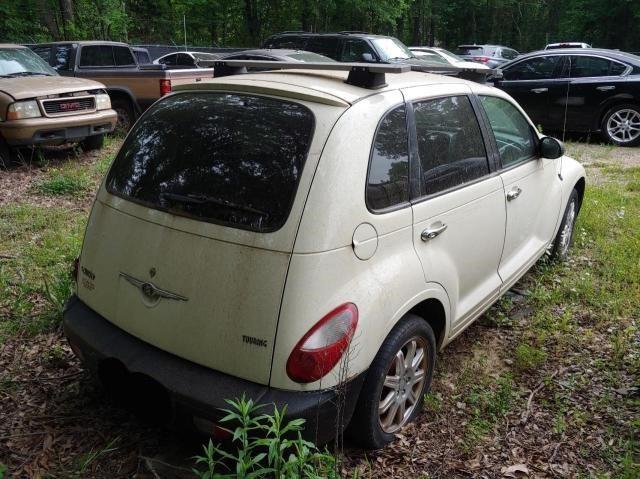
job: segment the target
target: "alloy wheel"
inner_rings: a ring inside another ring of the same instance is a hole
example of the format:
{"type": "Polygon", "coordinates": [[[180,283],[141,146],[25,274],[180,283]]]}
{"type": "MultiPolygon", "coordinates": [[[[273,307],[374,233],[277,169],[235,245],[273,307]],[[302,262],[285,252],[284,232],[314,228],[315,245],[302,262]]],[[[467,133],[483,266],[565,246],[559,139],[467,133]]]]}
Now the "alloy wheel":
{"type": "Polygon", "coordinates": [[[609,118],[606,125],[608,135],[613,139],[621,143],[628,143],[640,138],[640,113],[633,109],[627,108],[625,109],[621,109],[613,113],[609,118]]]}
{"type": "Polygon", "coordinates": [[[378,406],[379,422],[383,431],[387,433],[394,433],[407,423],[417,405],[422,400],[421,395],[424,386],[427,370],[427,343],[423,338],[416,336],[406,342],[390,362],[383,385],[378,406]]]}
{"type": "Polygon", "coordinates": [[[576,204],[573,200],[568,207],[566,219],[560,237],[560,243],[559,247],[560,253],[563,256],[567,254],[570,244],[572,236],[576,215],[576,204]]]}

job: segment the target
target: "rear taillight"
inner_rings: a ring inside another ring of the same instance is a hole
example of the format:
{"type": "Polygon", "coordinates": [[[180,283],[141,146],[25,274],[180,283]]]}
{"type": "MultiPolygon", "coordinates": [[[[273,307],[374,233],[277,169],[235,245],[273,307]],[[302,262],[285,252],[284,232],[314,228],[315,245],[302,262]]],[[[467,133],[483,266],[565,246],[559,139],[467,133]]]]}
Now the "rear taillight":
{"type": "Polygon", "coordinates": [[[78,282],[79,268],[79,257],[76,257],[73,262],[72,271],[72,276],[73,280],[77,283],[78,282]]]}
{"type": "Polygon", "coordinates": [[[489,57],[483,56],[476,56],[478,57],[473,57],[473,61],[484,63],[486,63],[489,61],[489,57]]]}
{"type": "Polygon", "coordinates": [[[333,310],[325,316],[308,331],[298,343],[290,354],[286,367],[288,377],[297,383],[310,383],[320,379],[330,372],[339,361],[349,346],[358,322],[358,310],[354,303],[346,303],[333,310]]]}
{"type": "Polygon", "coordinates": [[[171,93],[172,89],[171,80],[167,79],[161,79],[160,82],[160,92],[161,96],[167,95],[167,94],[171,93]]]}

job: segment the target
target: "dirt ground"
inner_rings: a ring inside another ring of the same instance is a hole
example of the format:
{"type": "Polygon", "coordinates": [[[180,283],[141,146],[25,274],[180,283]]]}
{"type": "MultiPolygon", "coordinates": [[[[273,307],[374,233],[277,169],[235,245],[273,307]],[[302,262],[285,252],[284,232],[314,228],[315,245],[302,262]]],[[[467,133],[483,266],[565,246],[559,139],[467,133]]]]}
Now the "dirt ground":
{"type": "MultiPolygon", "coordinates": [[[[593,308],[574,281],[591,271],[596,275],[598,261],[594,247],[585,239],[564,266],[536,265],[504,299],[470,327],[439,355],[433,387],[425,401],[425,409],[416,422],[403,430],[392,445],[378,452],[365,452],[348,443],[340,457],[344,477],[387,478],[602,477],[637,478],[640,403],[638,370],[640,346],[638,331],[639,308],[630,314],[628,305],[639,305],[637,297],[619,299],[625,307],[593,308]],[[612,339],[621,329],[629,332],[620,352],[612,339]],[[609,313],[618,316],[602,320],[609,313]]],[[[177,435],[158,426],[148,425],[114,404],[82,369],[64,339],[59,324],[34,332],[16,326],[0,340],[0,479],[4,463],[9,477],[192,478],[193,456],[201,452],[201,438],[177,435]]],[[[117,140],[100,153],[47,152],[43,160],[0,172],[0,209],[19,203],[41,208],[64,208],[70,215],[87,216],[99,176],[81,194],[56,196],[43,193],[34,186],[68,163],[88,168],[119,147],[117,140]]],[[[629,181],[620,170],[636,171],[640,166],[640,148],[623,149],[591,143],[571,143],[567,151],[586,166],[590,185],[606,189],[629,181]]],[[[15,254],[9,241],[0,251],[0,268],[10,268],[15,254]]],[[[14,302],[0,302],[0,321],[15,321],[14,302]]],[[[633,297],[634,284],[620,291],[633,297]]],[[[630,201],[640,202],[636,193],[630,201]]]]}

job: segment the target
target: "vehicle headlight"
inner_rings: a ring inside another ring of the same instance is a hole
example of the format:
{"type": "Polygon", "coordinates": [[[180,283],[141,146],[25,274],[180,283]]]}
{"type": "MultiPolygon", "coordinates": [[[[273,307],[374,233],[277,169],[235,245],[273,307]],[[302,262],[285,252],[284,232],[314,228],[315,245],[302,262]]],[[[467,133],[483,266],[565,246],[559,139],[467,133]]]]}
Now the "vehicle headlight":
{"type": "Polygon", "coordinates": [[[110,109],[111,107],[111,103],[110,98],[108,94],[97,94],[96,97],[96,108],[97,110],[101,110],[110,109]]]}
{"type": "Polygon", "coordinates": [[[38,105],[37,101],[33,100],[27,101],[20,101],[9,105],[7,112],[7,120],[15,120],[33,118],[42,116],[38,105]]]}

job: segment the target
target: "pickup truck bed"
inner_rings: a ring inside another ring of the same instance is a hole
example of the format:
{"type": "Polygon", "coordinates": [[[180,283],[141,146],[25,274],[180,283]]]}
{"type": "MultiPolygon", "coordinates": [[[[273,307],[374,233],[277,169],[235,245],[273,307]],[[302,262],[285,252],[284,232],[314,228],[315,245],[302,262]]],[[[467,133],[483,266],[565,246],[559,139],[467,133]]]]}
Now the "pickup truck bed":
{"type": "Polygon", "coordinates": [[[62,75],[79,77],[98,81],[105,85],[110,96],[113,108],[118,114],[118,128],[126,131],[132,126],[138,116],[160,97],[171,92],[172,88],[177,85],[196,82],[213,77],[213,69],[185,69],[169,70],[163,65],[138,65],[134,52],[129,45],[117,42],[80,41],[82,42],[60,42],[34,45],[30,47],[62,75]]]}

